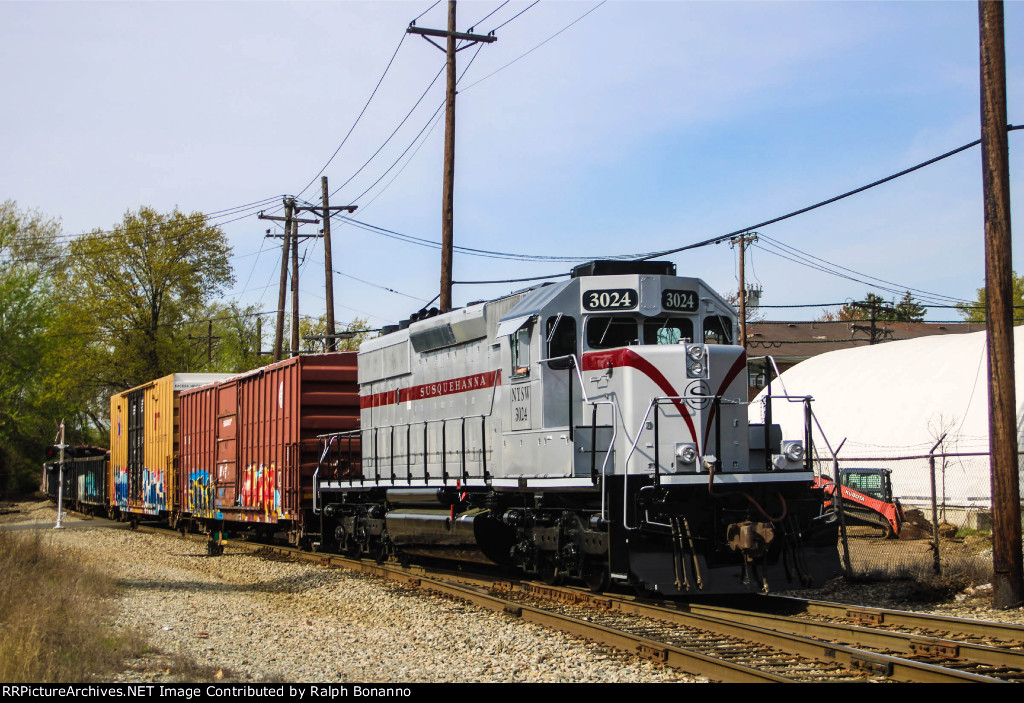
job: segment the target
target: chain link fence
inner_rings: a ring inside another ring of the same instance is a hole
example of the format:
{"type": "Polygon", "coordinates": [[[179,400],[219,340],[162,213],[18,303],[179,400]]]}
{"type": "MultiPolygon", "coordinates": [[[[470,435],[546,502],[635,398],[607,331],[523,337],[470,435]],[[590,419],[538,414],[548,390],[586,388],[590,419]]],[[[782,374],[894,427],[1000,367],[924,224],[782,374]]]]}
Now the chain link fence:
{"type": "MultiPolygon", "coordinates": [[[[979,452],[957,453],[944,452],[907,456],[841,457],[815,457],[815,471],[836,504],[841,520],[840,552],[847,575],[856,578],[955,578],[979,584],[990,582],[992,572],[992,519],[989,454],[979,452]]],[[[1018,453],[1018,478],[1024,468],[1024,456],[1018,453]]]]}

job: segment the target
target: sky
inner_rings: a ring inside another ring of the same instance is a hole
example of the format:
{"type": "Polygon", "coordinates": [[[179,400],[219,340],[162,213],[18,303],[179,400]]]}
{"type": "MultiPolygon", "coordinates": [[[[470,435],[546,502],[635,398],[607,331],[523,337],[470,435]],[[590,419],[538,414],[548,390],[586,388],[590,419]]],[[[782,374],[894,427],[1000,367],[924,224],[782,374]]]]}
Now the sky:
{"type": "MultiPolygon", "coordinates": [[[[464,0],[458,3],[458,30],[494,31],[498,41],[464,48],[458,55],[454,234],[456,246],[531,258],[455,253],[455,281],[493,281],[563,273],[579,259],[657,252],[747,228],[889,175],[980,138],[978,12],[975,2],[644,2],[464,0]]],[[[0,2],[0,50],[7,96],[0,118],[0,196],[59,220],[68,235],[111,228],[141,206],[209,213],[232,244],[235,285],[222,297],[275,310],[280,260],[279,225],[256,218],[258,209],[279,215],[285,194],[320,203],[320,171],[329,178],[332,205],[355,204],[358,222],[432,243],[440,242],[444,125],[430,119],[444,101],[443,53],[406,27],[445,28],[448,4],[428,2],[33,2],[0,2]]],[[[868,290],[892,300],[908,289],[935,306],[974,298],[985,278],[980,149],[976,147],[873,190],[761,229],[747,260],[747,280],[762,287],[763,313],[771,320],[807,320],[821,315],[824,304],[863,299],[868,290]],[[797,262],[810,255],[815,269],[797,262]]],[[[407,317],[439,294],[440,251],[335,219],[332,229],[338,325],[362,317],[374,328],[407,317]]],[[[699,277],[724,294],[737,290],[737,251],[725,243],[670,255],[681,275],[699,277]]],[[[1024,2],[1005,4],[1008,120],[1024,124],[1024,2]]],[[[308,238],[302,243],[301,314],[320,315],[325,305],[322,242],[308,238]]],[[[1010,133],[1011,221],[1024,217],[1024,131],[1010,133]]],[[[455,285],[454,304],[498,297],[527,284],[455,285]]],[[[958,320],[954,309],[931,307],[927,320],[958,320]]]]}

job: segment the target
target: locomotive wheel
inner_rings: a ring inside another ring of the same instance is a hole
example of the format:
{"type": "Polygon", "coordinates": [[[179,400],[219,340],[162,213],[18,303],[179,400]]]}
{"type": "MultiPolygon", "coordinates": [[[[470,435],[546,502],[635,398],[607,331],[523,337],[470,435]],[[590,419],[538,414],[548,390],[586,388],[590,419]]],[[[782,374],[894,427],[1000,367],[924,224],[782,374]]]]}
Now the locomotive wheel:
{"type": "Polygon", "coordinates": [[[596,593],[600,593],[608,589],[610,582],[610,574],[606,559],[595,559],[586,563],[583,577],[584,581],[591,592],[596,593]]]}
{"type": "Polygon", "coordinates": [[[539,574],[541,578],[547,585],[554,586],[558,586],[562,584],[564,580],[564,573],[554,562],[554,557],[544,557],[539,567],[539,574]]]}

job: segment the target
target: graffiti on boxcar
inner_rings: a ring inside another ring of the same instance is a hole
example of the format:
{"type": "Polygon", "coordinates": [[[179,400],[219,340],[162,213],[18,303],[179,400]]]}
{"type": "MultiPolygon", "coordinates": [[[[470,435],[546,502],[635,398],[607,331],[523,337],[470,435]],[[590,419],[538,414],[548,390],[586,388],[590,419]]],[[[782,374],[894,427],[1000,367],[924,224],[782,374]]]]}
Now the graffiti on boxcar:
{"type": "Polygon", "coordinates": [[[158,514],[162,510],[167,510],[167,504],[163,469],[150,470],[145,468],[142,473],[142,479],[143,511],[148,514],[158,514]]]}
{"type": "Polygon", "coordinates": [[[204,470],[200,470],[189,473],[188,508],[192,515],[202,518],[219,519],[221,515],[215,504],[215,488],[209,472],[204,470]]]}
{"type": "Polygon", "coordinates": [[[280,494],[277,487],[278,479],[276,467],[273,463],[268,467],[262,464],[253,464],[246,467],[244,471],[240,503],[243,507],[253,507],[262,509],[264,519],[269,520],[275,520],[280,517],[280,494]]]}
{"type": "Polygon", "coordinates": [[[114,472],[114,492],[115,504],[122,510],[128,510],[129,488],[129,475],[127,467],[115,467],[114,472]]]}

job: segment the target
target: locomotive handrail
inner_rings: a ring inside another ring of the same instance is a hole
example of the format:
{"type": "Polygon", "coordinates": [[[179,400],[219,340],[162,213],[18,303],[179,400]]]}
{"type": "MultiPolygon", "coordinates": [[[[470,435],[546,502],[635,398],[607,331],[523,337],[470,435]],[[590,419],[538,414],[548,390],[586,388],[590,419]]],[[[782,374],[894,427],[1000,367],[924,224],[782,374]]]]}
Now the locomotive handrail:
{"type": "MultiPolygon", "coordinates": [[[[723,396],[714,396],[699,394],[692,394],[687,396],[656,396],[651,399],[644,416],[639,425],[637,433],[624,464],[624,487],[623,524],[626,529],[639,529],[628,525],[628,489],[629,461],[635,451],[652,408],[661,403],[683,401],[697,397],[704,399],[709,399],[716,404],[745,405],[749,403],[738,399],[727,398],[723,396]]],[[[660,469],[658,461],[658,444],[657,415],[655,415],[655,460],[654,464],[655,468],[656,484],[660,469]]],[[[721,412],[716,412],[716,443],[721,446],[720,434],[721,412]]],[[[698,451],[697,460],[702,462],[705,455],[701,452],[699,442],[697,446],[698,451]]],[[[721,462],[721,457],[717,456],[716,461],[721,462]]]]}
{"type": "MultiPolygon", "coordinates": [[[[390,445],[391,479],[393,483],[399,479],[394,472],[394,433],[396,429],[406,428],[406,461],[407,473],[404,480],[412,482],[411,469],[411,450],[410,433],[413,425],[423,425],[424,435],[424,475],[421,480],[430,480],[427,439],[429,426],[442,426],[442,480],[447,481],[449,477],[447,473],[446,438],[445,428],[448,421],[454,419],[461,420],[461,481],[469,478],[466,466],[466,448],[465,423],[467,419],[478,418],[482,421],[481,430],[480,462],[484,478],[488,478],[487,467],[486,419],[491,415],[482,414],[457,418],[445,418],[429,420],[420,420],[318,435],[317,438],[325,442],[325,448],[314,474],[314,482],[317,482],[317,474],[330,449],[330,445],[335,439],[344,437],[364,439],[364,433],[372,432],[373,455],[372,465],[376,474],[373,481],[379,484],[381,477],[379,472],[380,460],[378,453],[378,433],[382,431],[390,431],[390,445]]],[[[350,477],[347,480],[350,484],[357,479],[350,477]]],[[[358,480],[362,482],[366,480],[361,475],[358,480]]],[[[362,459],[362,449],[360,449],[360,462],[362,459]]]]}
{"type": "Polygon", "coordinates": [[[331,444],[336,440],[337,436],[330,436],[324,435],[317,438],[329,437],[328,441],[324,443],[324,450],[319,460],[313,475],[313,514],[320,515],[317,498],[319,494],[318,474],[320,467],[330,451],[331,444]]]}

